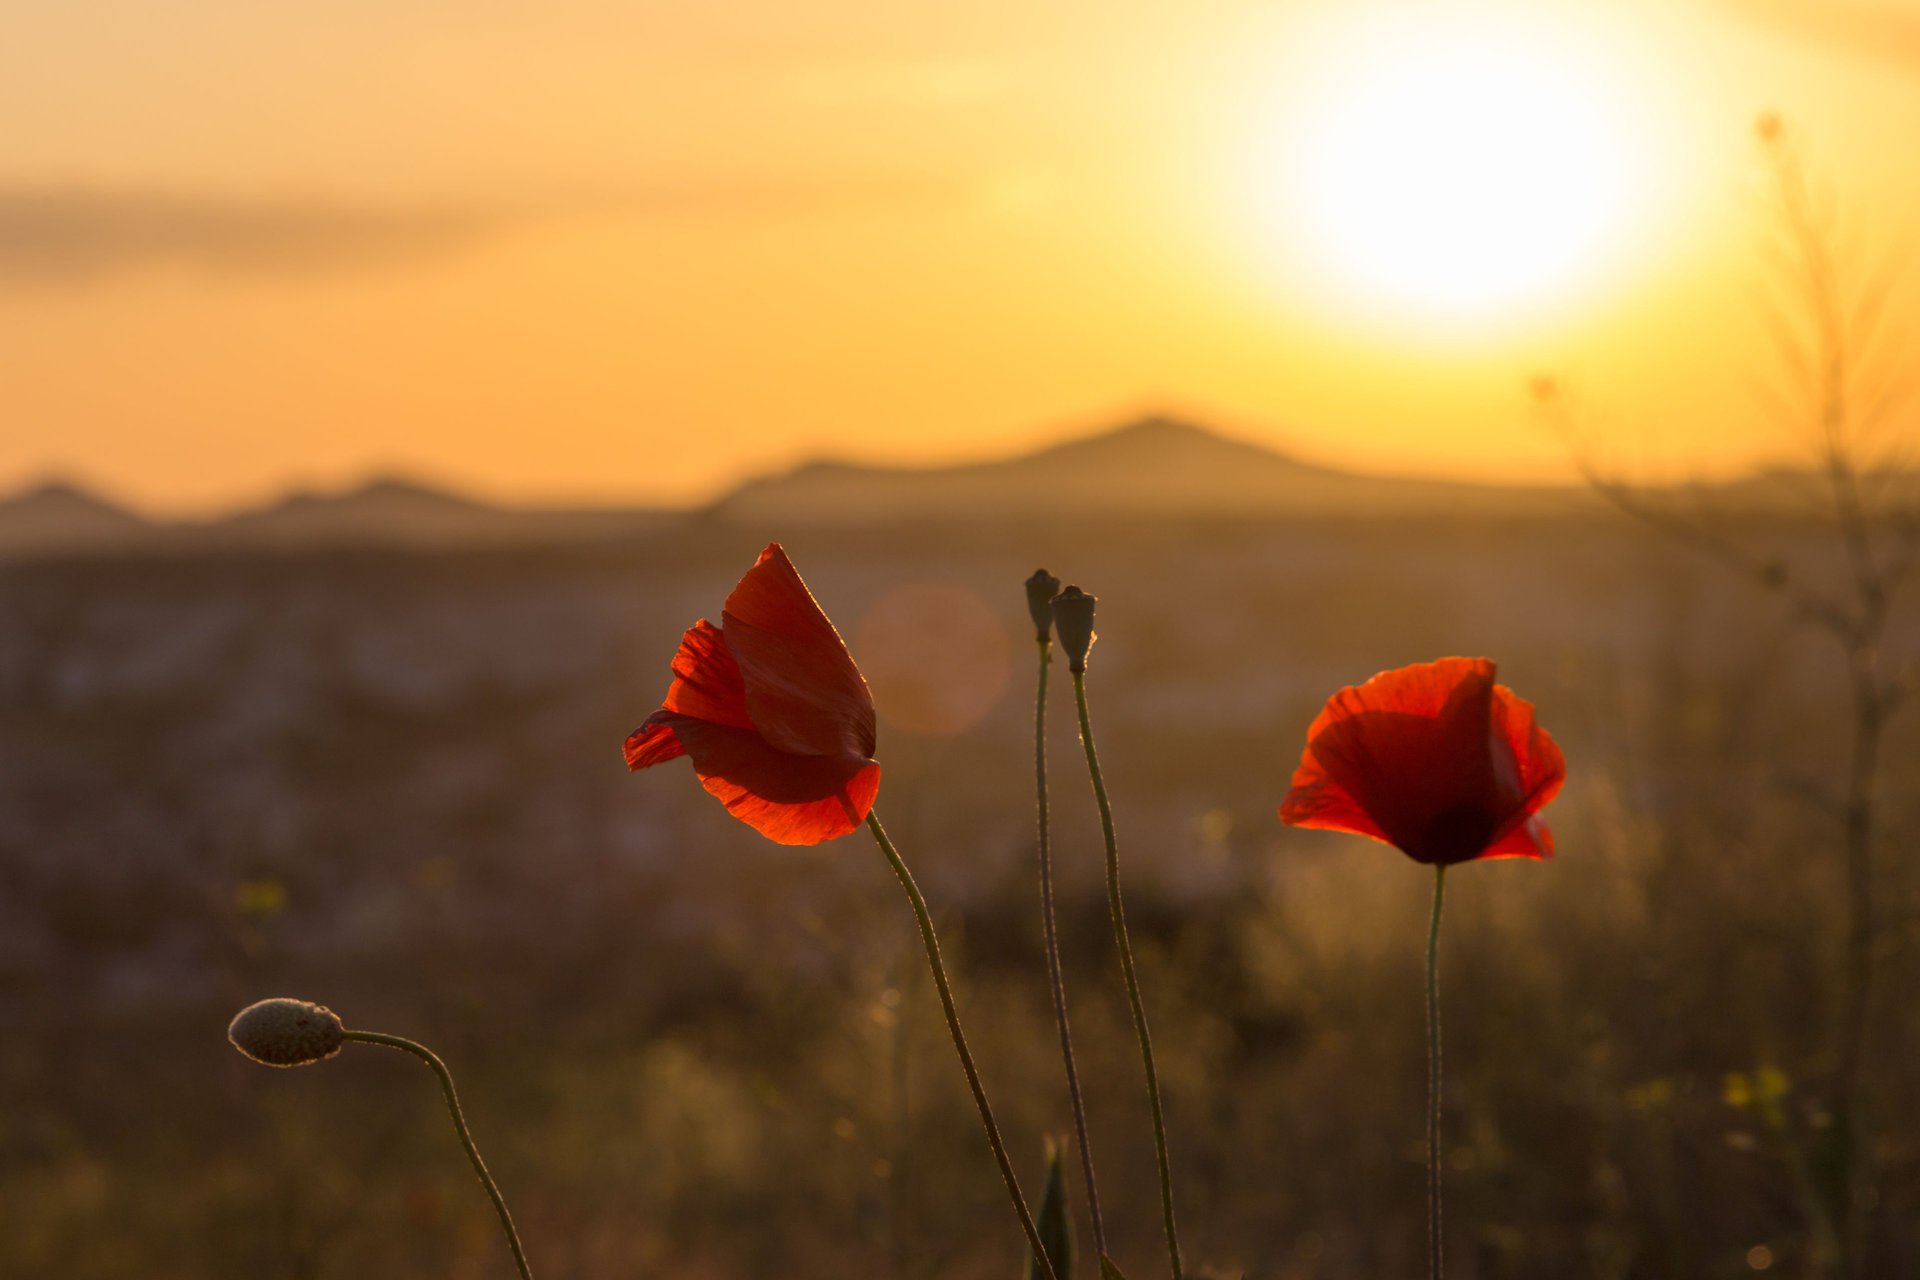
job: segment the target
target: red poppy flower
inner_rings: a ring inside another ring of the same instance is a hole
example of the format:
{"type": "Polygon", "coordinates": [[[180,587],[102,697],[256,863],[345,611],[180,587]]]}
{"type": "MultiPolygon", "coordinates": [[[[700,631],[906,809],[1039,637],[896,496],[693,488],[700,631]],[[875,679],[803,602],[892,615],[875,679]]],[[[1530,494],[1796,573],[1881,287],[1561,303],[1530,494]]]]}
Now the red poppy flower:
{"type": "Polygon", "coordinates": [[[864,821],[877,795],[881,768],[872,758],[876,743],[874,710],[868,687],[839,636],[777,542],[768,546],[726,599],[720,628],[703,619],[685,633],[672,665],[675,677],[663,703],[625,742],[626,763],[635,771],[687,754],[703,786],[740,819],[779,844],[812,845],[850,833],[864,821]]]}
{"type": "Polygon", "coordinates": [[[1456,657],[1385,672],[1335,695],[1310,727],[1307,747],[1279,815],[1289,825],[1352,832],[1392,844],[1421,863],[1445,865],[1481,858],[1514,857],[1545,858],[1553,853],[1552,833],[1535,814],[1557,795],[1564,778],[1564,759],[1554,740],[1535,724],[1533,707],[1496,682],[1493,661],[1456,657]]]}

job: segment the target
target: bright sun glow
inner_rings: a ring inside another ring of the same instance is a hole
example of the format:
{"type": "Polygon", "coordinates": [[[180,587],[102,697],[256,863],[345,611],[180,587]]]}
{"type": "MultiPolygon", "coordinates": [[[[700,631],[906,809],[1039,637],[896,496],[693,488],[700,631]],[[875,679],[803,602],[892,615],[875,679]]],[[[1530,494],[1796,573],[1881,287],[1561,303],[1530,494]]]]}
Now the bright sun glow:
{"type": "Polygon", "coordinates": [[[1459,9],[1422,7],[1356,14],[1314,54],[1305,80],[1295,84],[1279,169],[1273,176],[1268,215],[1285,218],[1290,239],[1329,284],[1396,311],[1452,321],[1483,319],[1563,299],[1584,282],[1599,278],[1625,242],[1648,185],[1647,144],[1631,77],[1594,48],[1521,15],[1464,20],[1459,9]]]}

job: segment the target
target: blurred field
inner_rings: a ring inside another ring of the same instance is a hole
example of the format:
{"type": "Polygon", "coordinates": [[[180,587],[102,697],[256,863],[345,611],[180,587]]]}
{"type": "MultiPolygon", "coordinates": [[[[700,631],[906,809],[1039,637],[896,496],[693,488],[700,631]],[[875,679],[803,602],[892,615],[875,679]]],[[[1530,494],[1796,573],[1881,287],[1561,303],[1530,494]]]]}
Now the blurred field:
{"type": "MultiPolygon", "coordinates": [[[[506,1276],[511,1266],[419,1064],[366,1047],[297,1073],[253,1068],[223,1041],[226,1018],[250,999],[287,993],[330,1003],[353,1025],[418,1036],[448,1059],[540,1273],[550,1277],[1015,1277],[1024,1258],[948,1045],[898,889],[867,839],[782,850],[734,823],[677,767],[630,779],[618,745],[660,698],[678,631],[708,613],[772,531],[696,521],[598,547],[89,557],[0,566],[0,1275],[26,1280],[191,1277],[506,1276]]],[[[1840,972],[1838,825],[1818,797],[1839,787],[1845,697],[1828,638],[1797,624],[1765,593],[1603,514],[1321,522],[1150,517],[810,529],[787,546],[871,673],[882,710],[883,814],[939,914],[989,1088],[1038,1193],[1042,1136],[1069,1126],[1038,945],[1030,761],[1032,654],[1019,583],[1038,564],[1102,597],[1091,682],[1172,1126],[1183,1235],[1192,1257],[1253,1280],[1347,1280],[1416,1273],[1423,1243],[1421,948],[1429,878],[1383,846],[1280,827],[1274,813],[1319,702],[1378,669],[1449,653],[1488,654],[1566,748],[1556,862],[1475,864],[1451,878],[1445,946],[1449,1219],[1455,1278],[1796,1275],[1804,1242],[1790,1148],[1727,1077],[1759,1074],[1809,1132],[1840,972]],[[937,612],[882,609],[861,652],[862,620],[899,587],[961,587],[1004,623],[1004,636],[956,646],[937,612]]],[[[1100,889],[1097,832],[1066,699],[1053,706],[1054,798],[1068,981],[1110,1228],[1129,1274],[1153,1276],[1158,1247],[1150,1137],[1100,889]]],[[[1883,952],[1867,1077],[1881,1179],[1871,1191],[1876,1276],[1920,1271],[1920,1030],[1908,1010],[1920,973],[1920,721],[1902,719],[1888,740],[1879,853],[1883,952]]],[[[1818,581],[1821,532],[1772,516],[1740,530],[1818,581]]],[[[1920,618],[1898,615],[1892,666],[1920,658],[1920,618]]]]}

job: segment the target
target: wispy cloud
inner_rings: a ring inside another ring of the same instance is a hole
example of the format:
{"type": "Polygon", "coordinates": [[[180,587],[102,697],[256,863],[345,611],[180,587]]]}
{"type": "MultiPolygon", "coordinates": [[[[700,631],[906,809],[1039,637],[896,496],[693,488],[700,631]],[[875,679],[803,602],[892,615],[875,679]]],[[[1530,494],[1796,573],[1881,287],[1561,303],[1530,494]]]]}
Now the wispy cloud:
{"type": "Polygon", "coordinates": [[[1892,62],[1920,71],[1920,14],[1910,6],[1900,9],[1889,3],[1841,2],[1830,0],[1722,0],[1731,11],[1749,20],[1853,54],[1892,62]]]}
{"type": "Polygon", "coordinates": [[[57,289],[83,287],[152,267],[184,269],[215,278],[259,279],[398,269],[468,251],[491,239],[538,224],[578,217],[686,222],[727,222],[933,211],[977,205],[985,180],[973,175],[848,172],[786,175],[774,178],[692,175],[500,202],[418,208],[386,208],[290,197],[247,201],[183,192],[0,183],[0,285],[57,289]]]}
{"type": "Polygon", "coordinates": [[[137,268],[164,265],[235,276],[293,274],[394,265],[457,252],[500,229],[507,219],[496,213],[468,209],[384,210],[313,201],[285,200],[249,202],[145,191],[13,185],[0,187],[0,280],[15,284],[68,285],[89,282],[137,268]]]}

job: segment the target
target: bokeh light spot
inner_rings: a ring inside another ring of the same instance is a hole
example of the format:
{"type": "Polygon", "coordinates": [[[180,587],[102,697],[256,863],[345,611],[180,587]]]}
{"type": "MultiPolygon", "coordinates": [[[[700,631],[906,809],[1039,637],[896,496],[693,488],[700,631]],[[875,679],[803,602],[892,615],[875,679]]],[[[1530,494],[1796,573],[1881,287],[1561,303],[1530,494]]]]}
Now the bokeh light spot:
{"type": "Polygon", "coordinates": [[[996,705],[1009,679],[1010,647],[1005,620],[975,592],[950,584],[910,584],[886,593],[868,611],[857,629],[855,652],[873,692],[878,715],[890,727],[922,735],[951,735],[970,729],[996,705]]]}

